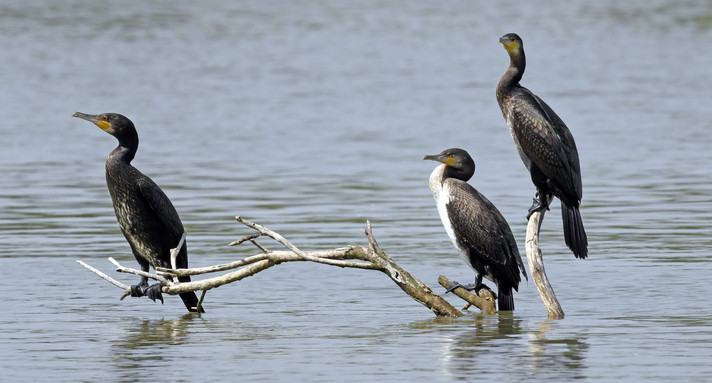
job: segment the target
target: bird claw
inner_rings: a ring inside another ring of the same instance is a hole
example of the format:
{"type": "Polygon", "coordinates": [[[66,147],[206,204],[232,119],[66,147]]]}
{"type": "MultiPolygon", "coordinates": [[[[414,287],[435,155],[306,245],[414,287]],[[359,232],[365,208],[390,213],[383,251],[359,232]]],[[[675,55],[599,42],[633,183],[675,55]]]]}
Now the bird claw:
{"type": "Polygon", "coordinates": [[[539,198],[533,198],[533,202],[532,206],[528,209],[527,220],[529,220],[529,219],[534,212],[539,211],[545,208],[547,211],[550,210],[548,204],[543,200],[539,198]]]}
{"type": "Polygon", "coordinates": [[[479,296],[480,291],[484,290],[489,291],[495,298],[497,295],[490,287],[483,283],[482,282],[479,286],[474,289],[475,293],[479,296]]]}
{"type": "Polygon", "coordinates": [[[457,288],[460,287],[464,288],[466,290],[471,291],[476,289],[476,285],[474,284],[469,284],[463,285],[458,282],[454,281],[446,288],[446,293],[450,293],[451,292],[457,288]]]}
{"type": "Polygon", "coordinates": [[[140,297],[145,295],[145,291],[148,287],[148,285],[146,284],[139,284],[137,285],[130,285],[131,291],[130,293],[131,297],[140,297]]]}
{"type": "Polygon", "coordinates": [[[162,285],[159,283],[149,286],[147,284],[131,285],[131,297],[139,297],[146,296],[156,303],[157,298],[163,304],[164,302],[161,289],[162,285]]]}
{"type": "Polygon", "coordinates": [[[161,283],[157,283],[149,287],[145,291],[145,295],[153,301],[156,302],[157,299],[160,300],[163,305],[164,302],[161,289],[162,287],[161,283]]]}

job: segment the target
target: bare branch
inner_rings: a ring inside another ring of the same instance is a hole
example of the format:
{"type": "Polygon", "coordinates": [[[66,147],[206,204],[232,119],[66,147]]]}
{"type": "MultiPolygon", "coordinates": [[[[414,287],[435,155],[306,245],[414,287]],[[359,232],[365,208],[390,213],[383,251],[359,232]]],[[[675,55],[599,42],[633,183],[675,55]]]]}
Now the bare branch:
{"type": "MultiPolygon", "coordinates": [[[[176,262],[178,254],[180,253],[180,249],[182,248],[186,238],[186,234],[184,231],[176,247],[170,250],[170,261],[171,267],[175,269],[177,268],[177,264],[176,262]]],[[[177,278],[176,280],[175,278],[174,282],[178,282],[177,278]]]]}
{"type": "Polygon", "coordinates": [[[269,253],[272,251],[264,247],[259,243],[256,240],[252,239],[251,238],[250,242],[259,249],[263,251],[265,253],[269,253]]]}
{"type": "Polygon", "coordinates": [[[91,266],[80,260],[76,261],[81,265],[99,276],[105,280],[120,288],[129,292],[130,294],[131,286],[122,283],[110,277],[106,274],[91,266]]]}
{"type": "Polygon", "coordinates": [[[372,230],[372,226],[370,221],[367,221],[367,227],[365,231],[369,244],[369,250],[375,253],[382,253],[382,252],[374,237],[373,238],[372,230]]]}
{"type": "MultiPolygon", "coordinates": [[[[289,251],[271,251],[268,253],[258,254],[233,262],[217,265],[199,268],[183,269],[170,269],[160,267],[156,269],[159,274],[175,276],[189,276],[224,271],[233,269],[265,260],[271,260],[276,264],[285,262],[300,261],[305,261],[306,259],[289,251]]],[[[347,259],[346,253],[353,247],[344,247],[336,249],[321,251],[309,251],[303,253],[312,257],[326,259],[347,259]]],[[[374,267],[371,263],[355,262],[341,262],[338,266],[347,267],[373,269],[374,267]]]]}
{"type": "Polygon", "coordinates": [[[253,234],[246,236],[236,241],[231,242],[229,245],[230,246],[235,246],[240,244],[246,241],[251,241],[261,236],[263,234],[259,233],[253,233],[253,234]]]}
{"type": "MultiPolygon", "coordinates": [[[[468,305],[473,305],[481,310],[485,314],[496,314],[495,301],[495,296],[487,289],[480,289],[477,295],[469,291],[462,287],[458,287],[452,290],[452,293],[469,303],[464,309],[470,306],[468,305]]],[[[439,284],[445,288],[449,288],[454,283],[444,276],[440,275],[438,279],[439,284]]]]}
{"type": "MultiPolygon", "coordinates": [[[[529,219],[526,234],[526,254],[530,273],[533,277],[541,298],[548,312],[549,319],[564,319],[564,313],[550,284],[544,268],[542,253],[538,245],[538,241],[540,230],[546,210],[546,206],[532,213],[529,219]]],[[[552,202],[553,197],[549,196],[547,206],[552,202]]]]}
{"type": "Polygon", "coordinates": [[[113,257],[109,257],[108,260],[117,267],[117,272],[121,272],[126,273],[133,274],[146,277],[152,279],[156,280],[162,284],[167,284],[171,283],[169,280],[159,275],[146,272],[130,268],[127,268],[119,264],[113,257]]]}
{"type": "Polygon", "coordinates": [[[258,231],[264,235],[268,236],[273,239],[282,244],[290,250],[305,260],[320,263],[327,264],[335,266],[344,267],[373,268],[371,267],[367,267],[357,264],[324,258],[316,257],[302,251],[290,242],[280,234],[269,229],[259,224],[247,220],[237,215],[236,220],[241,223],[258,231]]]}
{"type": "Polygon", "coordinates": [[[207,290],[203,290],[198,302],[196,306],[196,311],[200,316],[203,301],[207,292],[207,290]]]}
{"type": "Polygon", "coordinates": [[[309,256],[302,253],[300,249],[295,246],[280,234],[272,231],[261,225],[247,220],[239,216],[234,218],[239,222],[258,231],[263,235],[266,235],[280,243],[296,254],[303,256],[307,260],[311,260],[309,256]]]}
{"type": "MultiPolygon", "coordinates": [[[[309,261],[342,267],[378,270],[389,276],[400,288],[414,299],[427,307],[439,316],[462,316],[463,314],[410,273],[396,264],[386,253],[381,250],[373,236],[370,221],[367,226],[366,233],[369,244],[368,248],[352,246],[320,251],[302,251],[279,234],[261,225],[236,217],[238,221],[258,231],[260,233],[244,237],[236,243],[251,241],[264,252],[237,261],[214,266],[191,269],[177,269],[157,268],[157,275],[124,267],[112,258],[108,259],[117,267],[117,271],[134,274],[161,281],[163,293],[174,294],[203,290],[199,303],[201,306],[207,290],[240,280],[284,262],[309,261]],[[222,275],[202,280],[187,282],[174,282],[162,276],[177,277],[238,269],[222,275]],[[257,244],[254,239],[262,235],[267,235],[286,247],[291,251],[271,251],[257,244]]],[[[131,287],[117,282],[95,269],[79,261],[84,266],[126,291],[131,287]]]]}

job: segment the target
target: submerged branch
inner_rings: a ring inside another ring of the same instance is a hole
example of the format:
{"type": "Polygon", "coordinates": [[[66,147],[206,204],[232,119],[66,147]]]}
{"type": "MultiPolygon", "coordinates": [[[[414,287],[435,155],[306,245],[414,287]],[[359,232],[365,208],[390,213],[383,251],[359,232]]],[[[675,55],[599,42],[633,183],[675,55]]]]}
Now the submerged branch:
{"type": "MultiPolygon", "coordinates": [[[[495,301],[495,296],[491,291],[485,288],[481,289],[477,294],[475,294],[460,286],[452,290],[452,293],[469,303],[463,309],[463,310],[467,309],[470,305],[473,305],[481,310],[485,314],[496,314],[495,301]]],[[[448,289],[454,282],[441,275],[438,279],[439,284],[448,289]]]]}
{"type": "MultiPolygon", "coordinates": [[[[533,277],[540,296],[548,312],[549,319],[564,319],[564,313],[550,284],[544,268],[542,253],[538,245],[538,241],[540,230],[546,210],[546,206],[532,213],[529,219],[526,234],[526,252],[530,273],[533,277]]],[[[549,196],[547,207],[552,201],[553,197],[549,196]]]]}

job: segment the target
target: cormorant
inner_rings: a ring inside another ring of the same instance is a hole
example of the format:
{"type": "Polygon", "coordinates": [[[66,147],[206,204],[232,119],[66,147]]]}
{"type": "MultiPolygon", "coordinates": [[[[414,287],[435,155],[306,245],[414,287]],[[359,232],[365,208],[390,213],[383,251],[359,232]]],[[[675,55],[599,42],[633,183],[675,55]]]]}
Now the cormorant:
{"type": "Polygon", "coordinates": [[[506,220],[494,205],[484,196],[467,183],[475,171],[475,162],[464,149],[455,148],[448,149],[437,155],[426,155],[423,160],[433,160],[443,163],[431,173],[429,183],[442,221],[447,233],[463,259],[477,273],[475,285],[462,286],[470,290],[478,290],[483,287],[482,278],[486,277],[497,285],[499,310],[515,310],[512,289],[517,290],[520,279],[519,272],[526,275],[515,239],[506,220]]]}
{"type": "MultiPolygon", "coordinates": [[[[160,188],[148,177],[131,165],[139,144],[138,136],[133,123],[123,115],[112,113],[91,115],[75,112],[74,116],[91,122],[118,139],[119,144],[109,155],[106,162],[106,181],[113,203],[114,210],[121,229],[143,271],[148,272],[149,266],[171,268],[170,250],[177,246],[184,232],[183,225],[172,203],[160,188]]],[[[163,302],[160,283],[149,286],[147,277],[141,277],[139,284],[131,286],[131,295],[136,297],[147,296],[154,301],[158,299],[163,302]]],[[[194,292],[179,294],[189,311],[196,311],[198,300],[194,292]]],[[[187,245],[185,241],[177,256],[176,268],[188,268],[187,245]]],[[[191,277],[179,277],[180,282],[189,282],[191,277]]]]}
{"type": "Polygon", "coordinates": [[[521,158],[529,171],[533,182],[537,190],[537,196],[529,210],[528,218],[534,211],[548,207],[548,202],[552,194],[561,200],[561,206],[565,243],[571,249],[575,256],[582,259],[587,257],[587,237],[580,214],[579,208],[582,197],[582,185],[579,158],[574,138],[565,124],[559,117],[545,102],[519,83],[525,70],[526,60],[521,38],[512,32],[501,37],[500,41],[510,56],[510,65],[498,84],[496,94],[497,100],[521,158]]]}

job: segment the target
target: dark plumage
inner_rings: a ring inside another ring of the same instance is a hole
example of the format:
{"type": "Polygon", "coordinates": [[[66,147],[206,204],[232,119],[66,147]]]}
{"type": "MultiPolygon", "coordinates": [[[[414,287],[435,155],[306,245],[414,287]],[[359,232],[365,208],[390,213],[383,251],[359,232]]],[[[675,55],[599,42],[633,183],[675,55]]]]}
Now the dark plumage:
{"type": "MultiPolygon", "coordinates": [[[[119,114],[109,113],[97,115],[89,115],[77,112],[72,115],[90,121],[118,139],[120,145],[109,154],[106,164],[106,181],[113,203],[115,213],[121,229],[143,271],[149,272],[149,266],[171,268],[170,250],[177,246],[184,232],[183,225],[172,203],[159,187],[148,177],[132,166],[131,162],[137,151],[139,140],[134,124],[127,118],[119,114]]],[[[147,296],[153,300],[159,299],[163,302],[160,283],[148,286],[147,278],[142,277],[138,285],[132,286],[132,296],[147,296]]],[[[196,311],[198,300],[194,292],[179,294],[189,311],[196,311]]],[[[177,256],[176,268],[188,268],[187,243],[183,244],[177,256]]],[[[179,277],[180,282],[190,282],[190,277],[179,277]]]]}
{"type": "Polygon", "coordinates": [[[514,302],[512,289],[517,290],[521,279],[519,273],[526,275],[515,239],[506,220],[494,205],[467,182],[475,173],[475,162],[465,150],[454,148],[443,151],[438,155],[428,155],[423,158],[443,163],[432,172],[430,178],[430,187],[436,202],[441,219],[449,236],[463,259],[477,274],[475,285],[467,288],[478,290],[482,287],[482,278],[486,277],[497,285],[499,310],[514,310],[514,302]]]}
{"type": "Polygon", "coordinates": [[[547,207],[549,198],[552,194],[560,199],[565,242],[577,258],[587,258],[587,237],[580,214],[579,208],[582,197],[582,185],[579,158],[574,138],[565,124],[545,102],[519,83],[525,70],[526,62],[522,41],[518,35],[511,33],[499,38],[510,57],[510,65],[498,84],[496,94],[498,102],[511,133],[520,156],[531,175],[532,180],[537,190],[537,197],[529,211],[529,215],[536,210],[547,207]]]}

